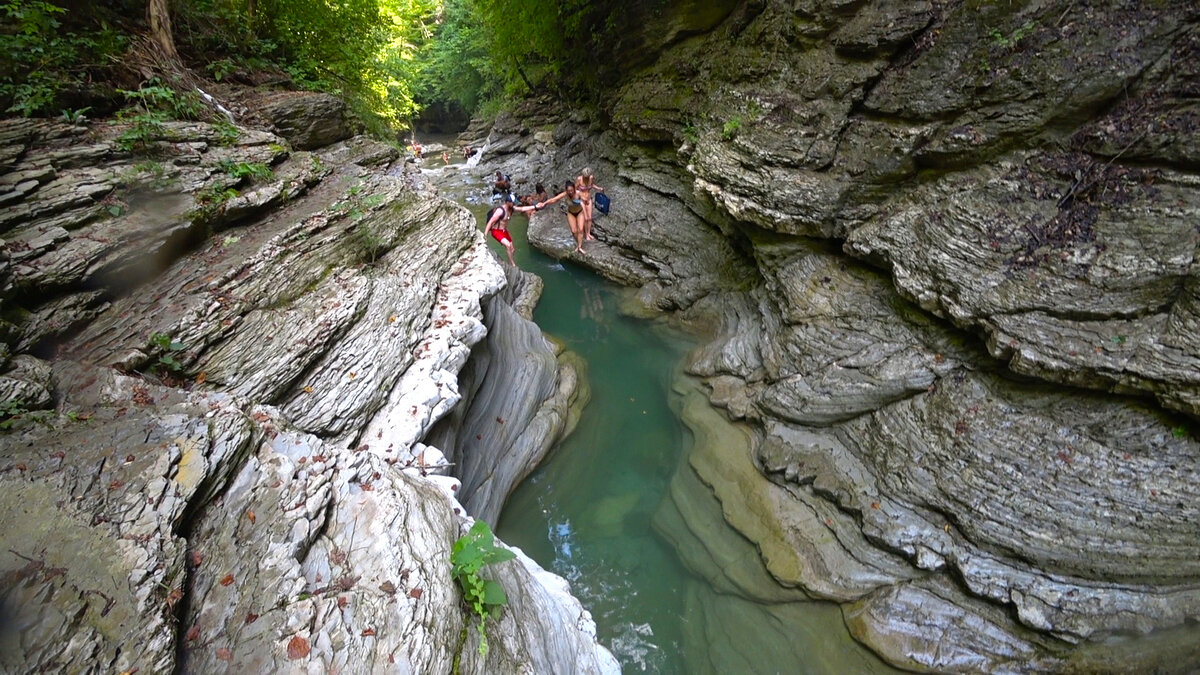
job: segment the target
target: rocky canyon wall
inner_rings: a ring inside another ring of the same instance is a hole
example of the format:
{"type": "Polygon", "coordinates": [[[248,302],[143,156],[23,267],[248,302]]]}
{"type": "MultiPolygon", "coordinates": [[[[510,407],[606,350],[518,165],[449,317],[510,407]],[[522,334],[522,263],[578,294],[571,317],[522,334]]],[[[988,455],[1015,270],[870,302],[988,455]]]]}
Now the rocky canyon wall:
{"type": "Polygon", "coordinates": [[[497,120],[484,144],[484,167],[505,166],[517,179],[559,184],[591,165],[614,205],[584,257],[576,254],[562,215],[551,209],[532,218],[529,237],[541,249],[638,288],[643,311],[670,310],[710,338],[689,364],[710,399],[749,440],[726,450],[758,468],[733,484],[693,466],[717,497],[726,518],[758,547],[763,568],[778,586],[772,602],[793,602],[796,590],[842,603],[844,619],[854,636],[895,666],[937,671],[1189,672],[1200,666],[1195,626],[1200,616],[1197,384],[1200,380],[1196,251],[1200,236],[1200,13],[1192,3],[917,1],[742,2],[714,27],[685,30],[686,13],[647,23],[646,34],[664,36],[597,110],[572,110],[569,102],[538,99],[497,120]]]}
{"type": "Polygon", "coordinates": [[[219,125],[166,123],[145,148],[124,147],[118,127],[21,120],[0,122],[3,344],[0,396],[6,407],[0,452],[0,669],[6,672],[517,672],[616,672],[616,661],[595,642],[594,624],[564,584],[523,556],[488,571],[509,591],[509,605],[487,626],[491,648],[482,656],[476,622],[451,576],[451,547],[469,522],[461,502],[490,520],[511,488],[564,427],[574,380],[534,325],[517,315],[501,289],[527,282],[506,272],[488,250],[470,213],[423,187],[390,146],[349,135],[339,101],[296,93],[282,102],[274,133],[219,125]],[[475,443],[441,452],[428,435],[462,400],[458,378],[476,350],[504,354],[540,342],[546,356],[528,368],[528,380],[545,384],[516,394],[507,425],[471,430],[475,443]]]}

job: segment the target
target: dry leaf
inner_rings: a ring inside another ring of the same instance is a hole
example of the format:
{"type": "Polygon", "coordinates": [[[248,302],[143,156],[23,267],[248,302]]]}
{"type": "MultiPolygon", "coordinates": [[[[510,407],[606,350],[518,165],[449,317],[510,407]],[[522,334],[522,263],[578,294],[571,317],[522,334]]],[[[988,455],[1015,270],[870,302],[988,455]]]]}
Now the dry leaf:
{"type": "Polygon", "coordinates": [[[217,650],[217,659],[225,661],[232,661],[232,654],[230,650],[222,647],[217,650]]]}
{"type": "Polygon", "coordinates": [[[361,635],[364,637],[376,636],[376,632],[373,629],[369,628],[362,631],[361,635]]]}
{"type": "Polygon", "coordinates": [[[409,591],[409,596],[414,599],[420,599],[423,594],[423,589],[419,588],[415,588],[409,591]]]}
{"type": "Polygon", "coordinates": [[[200,635],[200,628],[198,624],[193,626],[186,632],[186,641],[190,642],[194,641],[198,639],[200,635]]]}
{"type": "Polygon", "coordinates": [[[201,372],[196,376],[195,380],[195,384],[202,384],[206,381],[207,377],[206,372],[201,372]]]}
{"type": "Polygon", "coordinates": [[[309,386],[307,386],[303,388],[304,393],[309,394],[313,393],[313,387],[309,386]]]}
{"type": "Polygon", "coordinates": [[[228,586],[234,583],[234,576],[231,572],[224,577],[219,581],[220,585],[224,586],[228,586]]]}
{"type": "Polygon", "coordinates": [[[254,623],[259,617],[259,615],[251,612],[248,612],[245,618],[244,623],[247,625],[254,623]]]}
{"type": "Polygon", "coordinates": [[[293,660],[307,657],[310,652],[310,647],[308,642],[305,638],[298,636],[294,636],[289,642],[287,646],[287,654],[288,658],[293,660]]]}

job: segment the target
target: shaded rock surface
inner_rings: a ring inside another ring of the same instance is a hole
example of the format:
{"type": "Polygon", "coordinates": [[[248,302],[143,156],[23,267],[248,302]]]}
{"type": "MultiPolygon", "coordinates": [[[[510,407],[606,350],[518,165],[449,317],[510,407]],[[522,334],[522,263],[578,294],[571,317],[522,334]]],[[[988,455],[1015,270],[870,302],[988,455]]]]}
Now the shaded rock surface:
{"type": "Polygon", "coordinates": [[[547,348],[530,378],[537,382],[509,423],[469,447],[453,448],[454,461],[430,442],[430,431],[462,401],[459,377],[476,349],[512,355],[544,338],[500,293],[510,283],[465,210],[438,198],[414,176],[385,168],[397,153],[388,146],[356,137],[311,153],[289,151],[285,139],[246,129],[235,139],[206,124],[166,125],[163,139],[133,155],[122,149],[118,128],[86,130],[48,122],[12,121],[0,133],[15,178],[3,212],[5,251],[3,302],[7,318],[0,390],[7,398],[0,457],[4,554],[0,556],[3,670],[246,672],[368,670],[410,672],[616,672],[616,661],[595,642],[595,625],[565,585],[524,556],[490,570],[507,588],[512,602],[488,627],[491,649],[481,658],[471,616],[450,573],[450,548],[470,523],[459,497],[458,467],[474,489],[489,474],[477,507],[495,513],[515,483],[567,427],[575,374],[547,348]],[[252,182],[235,176],[252,163],[275,168],[252,182]]]}
{"type": "MultiPolygon", "coordinates": [[[[723,412],[700,427],[728,450],[708,470],[692,465],[720,501],[724,521],[754,543],[779,590],[842,601],[851,633],[895,667],[938,671],[1191,672],[1197,668],[1196,480],[1200,454],[1195,432],[1197,372],[1195,252],[1197,247],[1196,80],[1200,15],[1192,5],[967,2],[746,3],[705,33],[661,36],[594,117],[537,101],[496,120],[479,164],[550,185],[591,166],[613,201],[612,214],[597,217],[587,256],[573,255],[564,217],[552,208],[531,218],[530,242],[549,253],[639,288],[643,309],[667,309],[709,338],[688,365],[723,412]],[[737,476],[743,443],[760,477],[752,489],[722,487],[737,476]],[[790,524],[782,543],[760,519],[790,524]]],[[[680,544],[689,566],[725,591],[753,600],[767,595],[760,576],[716,573],[736,537],[680,519],[686,502],[672,487],[674,505],[659,513],[664,535],[680,544]]]]}
{"type": "Polygon", "coordinates": [[[352,122],[348,115],[345,101],[329,94],[313,92],[285,92],[262,102],[259,112],[272,126],[277,133],[285,138],[297,149],[309,150],[323,147],[348,138],[353,134],[352,122]]]}

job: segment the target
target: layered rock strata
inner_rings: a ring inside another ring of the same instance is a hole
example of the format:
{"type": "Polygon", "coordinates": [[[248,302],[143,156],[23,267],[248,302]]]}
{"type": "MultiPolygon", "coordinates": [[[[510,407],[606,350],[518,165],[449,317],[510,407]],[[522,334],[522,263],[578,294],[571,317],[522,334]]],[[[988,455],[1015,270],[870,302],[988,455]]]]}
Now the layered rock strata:
{"type": "Polygon", "coordinates": [[[18,176],[4,210],[7,341],[3,378],[8,432],[1,436],[3,667],[7,670],[242,672],[340,671],[463,672],[615,672],[617,662],[595,642],[595,626],[566,586],[522,556],[491,571],[509,591],[510,603],[488,627],[491,649],[481,656],[477,634],[450,572],[450,547],[470,522],[455,470],[466,464],[495,474],[477,508],[494,510],[565,422],[574,371],[559,372],[552,350],[536,372],[552,386],[513,393],[525,414],[512,414],[511,435],[487,428],[450,460],[427,437],[460,401],[459,376],[476,349],[504,350],[542,339],[535,326],[515,314],[500,292],[511,282],[483,241],[470,214],[419,186],[411,175],[383,170],[396,151],[359,137],[312,153],[290,152],[278,136],[243,130],[234,138],[207,124],[172,125],[138,157],[122,150],[119,131],[20,121],[3,126],[7,161],[18,176]],[[86,158],[74,142],[91,140],[86,158]]]}
{"type": "MultiPolygon", "coordinates": [[[[711,31],[691,35],[663,32],[619,91],[610,92],[594,124],[583,114],[553,118],[538,101],[497,122],[481,167],[521,168],[548,185],[592,166],[615,207],[598,218],[587,256],[573,255],[562,215],[552,210],[534,216],[529,233],[537,247],[639,288],[644,308],[669,309],[712,339],[689,364],[730,420],[752,429],[750,451],[764,483],[748,495],[710,479],[727,522],[758,546],[769,574],[782,588],[842,602],[851,633],[890,663],[907,669],[945,671],[1192,671],[1199,665],[1195,555],[1200,444],[1195,439],[1197,355],[1194,321],[1197,181],[1195,89],[1200,18],[1194,7],[1060,2],[742,3],[711,31]],[[783,555],[771,531],[789,532],[783,555]]],[[[763,594],[741,571],[718,584],[751,599],[763,594]]]]}

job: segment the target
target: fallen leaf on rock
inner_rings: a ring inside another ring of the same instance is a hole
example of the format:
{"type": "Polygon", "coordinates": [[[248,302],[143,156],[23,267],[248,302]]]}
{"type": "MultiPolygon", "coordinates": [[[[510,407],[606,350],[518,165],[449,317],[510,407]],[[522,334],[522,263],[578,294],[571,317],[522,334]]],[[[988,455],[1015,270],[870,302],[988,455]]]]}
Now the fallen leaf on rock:
{"type": "Polygon", "coordinates": [[[201,372],[196,376],[195,380],[195,384],[202,384],[206,381],[207,377],[206,372],[201,372]]]}
{"type": "Polygon", "coordinates": [[[232,654],[230,650],[222,647],[217,650],[217,659],[225,661],[232,661],[232,654]]]}
{"type": "Polygon", "coordinates": [[[395,594],[397,589],[393,583],[389,581],[386,581],[381,584],[379,588],[384,592],[390,595],[395,594]]]}
{"type": "Polygon", "coordinates": [[[258,619],[260,615],[250,612],[248,612],[245,618],[244,623],[248,625],[254,623],[258,619]]]}
{"type": "Polygon", "coordinates": [[[308,642],[305,638],[298,636],[294,636],[289,642],[287,646],[287,654],[288,658],[293,660],[307,657],[310,653],[310,646],[308,642]]]}
{"type": "Polygon", "coordinates": [[[409,591],[409,596],[414,599],[420,599],[423,594],[423,589],[415,588],[409,591]]]}
{"type": "Polygon", "coordinates": [[[166,600],[168,607],[173,609],[175,605],[183,596],[182,591],[177,588],[172,588],[169,593],[166,600]]]}
{"type": "Polygon", "coordinates": [[[339,596],[337,600],[337,606],[341,609],[345,609],[348,605],[348,599],[344,596],[339,596]]]}
{"type": "Polygon", "coordinates": [[[255,524],[256,520],[256,513],[252,510],[247,510],[247,517],[251,523],[251,524],[255,524]]]}
{"type": "Polygon", "coordinates": [[[267,422],[270,418],[267,414],[260,411],[261,412],[256,412],[252,415],[252,419],[260,423],[267,422]]]}
{"type": "Polygon", "coordinates": [[[198,639],[200,635],[200,628],[198,624],[192,626],[187,632],[185,637],[186,641],[190,642],[194,641],[198,639]]]}
{"type": "Polygon", "coordinates": [[[219,581],[220,585],[224,586],[228,586],[234,583],[234,576],[231,572],[224,577],[219,581]]]}
{"type": "Polygon", "coordinates": [[[376,636],[376,632],[373,629],[369,628],[364,630],[363,630],[361,635],[364,637],[376,636]]]}
{"type": "Polygon", "coordinates": [[[313,387],[309,386],[307,386],[303,388],[304,393],[309,394],[313,393],[313,387]]]}
{"type": "Polygon", "coordinates": [[[196,551],[192,551],[190,555],[191,563],[193,567],[198,567],[202,564],[203,560],[203,556],[200,552],[196,551]]]}
{"type": "Polygon", "coordinates": [[[878,502],[872,502],[871,504],[871,508],[877,510],[881,508],[881,504],[878,502]]]}

